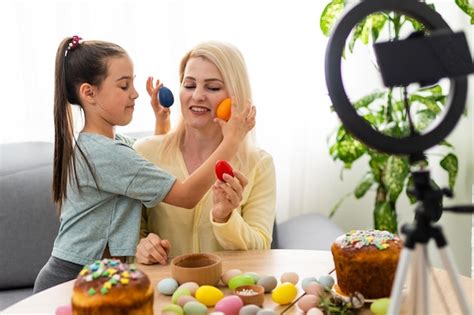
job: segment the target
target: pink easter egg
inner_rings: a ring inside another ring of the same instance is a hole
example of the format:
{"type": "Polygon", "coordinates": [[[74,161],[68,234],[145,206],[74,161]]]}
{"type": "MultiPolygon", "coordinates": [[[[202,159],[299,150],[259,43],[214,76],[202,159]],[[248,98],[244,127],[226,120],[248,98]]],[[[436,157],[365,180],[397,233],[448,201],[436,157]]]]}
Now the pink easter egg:
{"type": "Polygon", "coordinates": [[[196,300],[193,296],[187,295],[181,295],[177,300],[177,304],[183,308],[186,303],[192,301],[196,301],[196,300]]]}
{"type": "Polygon", "coordinates": [[[324,315],[324,313],[318,308],[314,307],[310,309],[309,309],[307,313],[305,314],[308,315],[324,315]]]}
{"type": "Polygon", "coordinates": [[[324,293],[324,287],[320,285],[321,284],[314,282],[310,282],[306,287],[304,291],[308,294],[319,296],[323,293],[324,293]]]}
{"type": "Polygon", "coordinates": [[[319,304],[320,300],[319,296],[314,295],[310,294],[307,294],[301,298],[298,302],[298,306],[302,311],[306,313],[308,310],[315,307],[319,304]]]}
{"type": "Polygon", "coordinates": [[[218,302],[215,306],[215,311],[222,312],[226,314],[227,315],[238,315],[240,310],[243,306],[243,302],[238,296],[234,295],[230,295],[225,297],[218,302]]]}
{"type": "Polygon", "coordinates": [[[72,315],[72,307],[69,303],[69,305],[64,305],[57,307],[55,311],[55,315],[72,315]]]}

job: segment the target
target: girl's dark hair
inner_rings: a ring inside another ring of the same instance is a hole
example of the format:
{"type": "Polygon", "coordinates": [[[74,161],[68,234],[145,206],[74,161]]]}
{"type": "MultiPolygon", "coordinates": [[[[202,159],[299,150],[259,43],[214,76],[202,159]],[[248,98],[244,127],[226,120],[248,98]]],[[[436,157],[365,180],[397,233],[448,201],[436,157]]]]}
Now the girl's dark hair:
{"type": "MultiPolygon", "coordinates": [[[[55,140],[53,170],[53,180],[52,189],[53,199],[61,212],[62,201],[66,198],[68,180],[71,181],[71,172],[73,173],[77,185],[79,185],[74,156],[74,146],[75,142],[73,126],[72,104],[82,106],[79,94],[80,84],[87,83],[96,86],[100,86],[107,76],[107,64],[108,58],[126,56],[125,50],[116,44],[100,41],[85,41],[69,46],[74,38],[68,37],[61,42],[56,53],[55,72],[54,109],[55,140]]],[[[76,148],[81,153],[95,180],[95,175],[89,162],[77,143],[76,148]]]]}

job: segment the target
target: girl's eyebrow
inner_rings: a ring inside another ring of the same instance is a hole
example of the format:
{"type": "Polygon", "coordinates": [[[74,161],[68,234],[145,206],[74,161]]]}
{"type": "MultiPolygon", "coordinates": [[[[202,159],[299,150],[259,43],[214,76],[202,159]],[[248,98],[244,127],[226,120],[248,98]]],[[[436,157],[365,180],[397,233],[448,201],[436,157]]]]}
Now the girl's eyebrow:
{"type": "Polygon", "coordinates": [[[126,80],[133,79],[137,76],[133,75],[135,76],[123,76],[117,79],[116,81],[124,80],[124,79],[126,80]]]}

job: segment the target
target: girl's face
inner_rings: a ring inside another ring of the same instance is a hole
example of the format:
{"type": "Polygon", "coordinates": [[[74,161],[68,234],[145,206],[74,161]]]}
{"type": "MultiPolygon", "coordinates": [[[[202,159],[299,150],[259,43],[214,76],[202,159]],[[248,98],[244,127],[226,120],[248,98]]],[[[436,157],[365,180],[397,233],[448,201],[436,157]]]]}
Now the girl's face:
{"type": "Polygon", "coordinates": [[[217,67],[211,62],[206,59],[198,57],[188,59],[184,72],[183,81],[181,85],[180,94],[181,108],[184,121],[187,126],[199,129],[207,127],[216,128],[220,128],[213,120],[216,116],[216,109],[219,103],[228,97],[223,78],[217,67]]]}
{"type": "Polygon", "coordinates": [[[133,83],[134,79],[133,68],[133,64],[127,55],[122,57],[113,57],[108,59],[107,64],[107,68],[108,75],[102,83],[97,89],[94,99],[96,103],[96,110],[102,121],[112,126],[123,126],[128,124],[132,119],[136,99],[138,95],[133,83]]]}

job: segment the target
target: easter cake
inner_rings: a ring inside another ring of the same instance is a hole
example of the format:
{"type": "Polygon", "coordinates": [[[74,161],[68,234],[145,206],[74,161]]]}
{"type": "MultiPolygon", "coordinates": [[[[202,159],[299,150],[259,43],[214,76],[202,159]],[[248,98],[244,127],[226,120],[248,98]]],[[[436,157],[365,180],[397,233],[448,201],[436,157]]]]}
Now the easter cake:
{"type": "Polygon", "coordinates": [[[366,299],[374,299],[390,296],[391,289],[395,274],[402,245],[401,240],[396,236],[388,231],[372,230],[354,230],[338,237],[332,244],[331,249],[336,270],[337,284],[340,291],[347,295],[357,291],[363,294],[366,299]]]}
{"type": "Polygon", "coordinates": [[[114,259],[104,259],[85,266],[84,266],[75,281],[73,290],[72,303],[73,315],[80,315],[86,314],[91,315],[128,314],[133,315],[137,314],[149,315],[153,315],[153,288],[150,284],[149,278],[142,272],[136,269],[134,265],[128,265],[114,259]]]}

